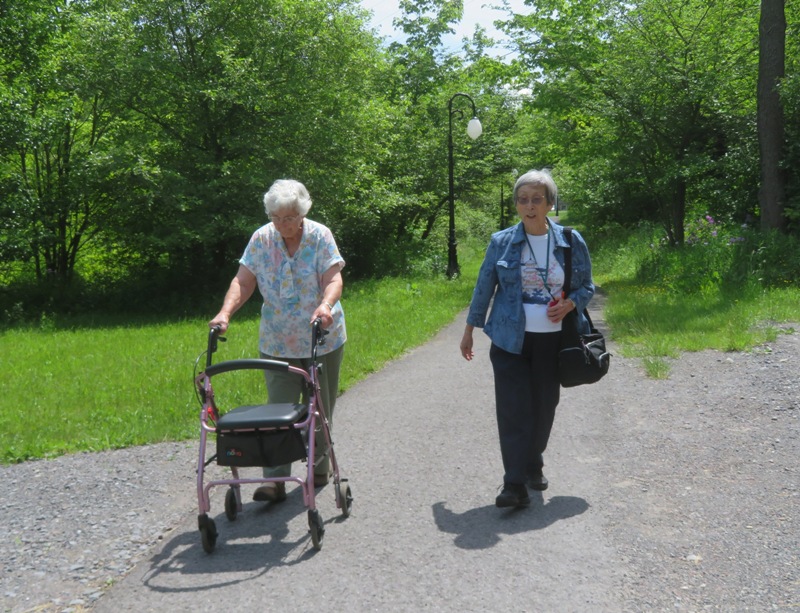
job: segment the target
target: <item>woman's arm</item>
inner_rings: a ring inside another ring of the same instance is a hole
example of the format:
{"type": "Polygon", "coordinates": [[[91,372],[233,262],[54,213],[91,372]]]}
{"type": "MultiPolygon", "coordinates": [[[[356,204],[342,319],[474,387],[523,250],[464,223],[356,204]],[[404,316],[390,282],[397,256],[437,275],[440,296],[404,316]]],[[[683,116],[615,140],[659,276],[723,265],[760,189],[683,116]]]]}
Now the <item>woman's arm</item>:
{"type": "Polygon", "coordinates": [[[257,285],[257,280],[254,274],[241,264],[236,275],[233,279],[225,296],[222,307],[218,314],[209,322],[209,327],[220,326],[223,333],[227,330],[231,316],[251,297],[254,292],[257,285]]]}
{"type": "Polygon", "coordinates": [[[473,346],[474,342],[473,336],[474,326],[467,324],[464,331],[460,345],[460,349],[463,357],[468,361],[472,360],[474,356],[473,346]]]}
{"type": "Polygon", "coordinates": [[[478,276],[468,312],[467,321],[460,345],[460,352],[467,361],[471,361],[474,356],[474,340],[473,335],[475,327],[483,327],[485,323],[489,306],[494,295],[498,281],[496,268],[499,250],[493,239],[487,248],[478,276]]]}
{"type": "Polygon", "coordinates": [[[483,328],[487,317],[490,305],[498,283],[496,265],[500,253],[499,246],[492,239],[488,247],[478,274],[467,317],[467,323],[474,327],[483,328]]]}
{"type": "Polygon", "coordinates": [[[323,297],[322,302],[315,310],[311,318],[311,322],[318,318],[322,319],[323,328],[327,328],[333,323],[332,308],[341,297],[343,288],[343,280],[339,264],[335,264],[328,269],[322,276],[321,287],[323,297]]]}
{"type": "Polygon", "coordinates": [[[573,272],[572,289],[567,297],[571,300],[578,312],[582,312],[586,307],[595,293],[595,288],[592,277],[592,269],[591,260],[587,244],[578,231],[573,230],[573,252],[572,256],[573,266],[573,272]]]}

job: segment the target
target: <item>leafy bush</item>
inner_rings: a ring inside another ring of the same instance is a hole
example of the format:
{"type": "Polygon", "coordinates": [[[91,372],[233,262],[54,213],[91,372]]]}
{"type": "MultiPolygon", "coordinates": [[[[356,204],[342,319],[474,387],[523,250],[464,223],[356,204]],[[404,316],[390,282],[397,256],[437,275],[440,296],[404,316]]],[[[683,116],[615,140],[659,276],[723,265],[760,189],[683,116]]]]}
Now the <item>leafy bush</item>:
{"type": "Polygon", "coordinates": [[[727,289],[746,286],[754,283],[763,287],[800,286],[800,239],[776,232],[767,232],[747,227],[741,227],[720,223],[708,214],[688,221],[685,228],[686,243],[683,247],[670,248],[663,244],[651,243],[650,252],[642,261],[636,276],[638,282],[656,285],[670,293],[681,294],[691,294],[707,292],[716,287],[727,289]]]}
{"type": "Polygon", "coordinates": [[[730,282],[742,284],[747,281],[755,280],[762,286],[771,288],[800,287],[800,239],[792,235],[787,235],[777,231],[764,231],[748,229],[741,233],[741,237],[734,245],[734,258],[728,273],[730,282]]]}

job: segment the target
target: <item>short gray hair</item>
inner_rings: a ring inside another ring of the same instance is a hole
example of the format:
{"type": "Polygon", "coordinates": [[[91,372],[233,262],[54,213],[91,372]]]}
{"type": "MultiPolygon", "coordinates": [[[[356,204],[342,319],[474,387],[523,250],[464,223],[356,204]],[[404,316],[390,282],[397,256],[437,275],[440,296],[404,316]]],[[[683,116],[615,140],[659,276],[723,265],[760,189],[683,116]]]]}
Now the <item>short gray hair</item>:
{"type": "Polygon", "coordinates": [[[307,189],[301,182],[290,179],[279,179],[274,182],[265,194],[263,198],[266,213],[270,216],[279,210],[290,208],[296,212],[299,216],[306,216],[312,205],[312,201],[309,193],[307,189]]]}
{"type": "Polygon", "coordinates": [[[518,178],[514,186],[513,195],[514,202],[516,202],[517,194],[518,189],[524,185],[543,186],[546,188],[546,195],[548,203],[554,203],[558,194],[558,190],[556,184],[548,170],[529,170],[518,178]]]}

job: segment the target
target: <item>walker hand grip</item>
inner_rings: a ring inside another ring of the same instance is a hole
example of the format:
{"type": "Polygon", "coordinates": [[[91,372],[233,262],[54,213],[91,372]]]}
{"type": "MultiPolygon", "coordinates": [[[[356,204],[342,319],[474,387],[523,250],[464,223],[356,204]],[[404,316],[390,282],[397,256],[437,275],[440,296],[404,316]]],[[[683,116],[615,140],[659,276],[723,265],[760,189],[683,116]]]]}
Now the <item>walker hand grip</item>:
{"type": "Polygon", "coordinates": [[[216,352],[218,348],[218,341],[226,342],[227,338],[221,336],[221,326],[217,325],[211,328],[209,332],[207,352],[206,367],[207,369],[211,364],[212,354],[216,352]]]}
{"type": "Polygon", "coordinates": [[[326,335],[329,334],[329,330],[324,329],[322,326],[322,319],[318,317],[312,323],[312,347],[324,344],[326,335]]]}

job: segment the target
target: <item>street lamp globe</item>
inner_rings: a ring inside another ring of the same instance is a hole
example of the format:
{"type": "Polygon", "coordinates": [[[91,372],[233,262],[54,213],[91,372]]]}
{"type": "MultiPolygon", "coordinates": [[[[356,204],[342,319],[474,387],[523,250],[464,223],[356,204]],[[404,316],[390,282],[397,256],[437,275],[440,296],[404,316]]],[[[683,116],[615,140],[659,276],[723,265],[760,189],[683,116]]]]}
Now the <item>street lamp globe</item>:
{"type": "Polygon", "coordinates": [[[482,132],[482,126],[480,121],[477,117],[473,117],[469,122],[467,126],[467,133],[470,138],[474,140],[481,136],[482,132]]]}

